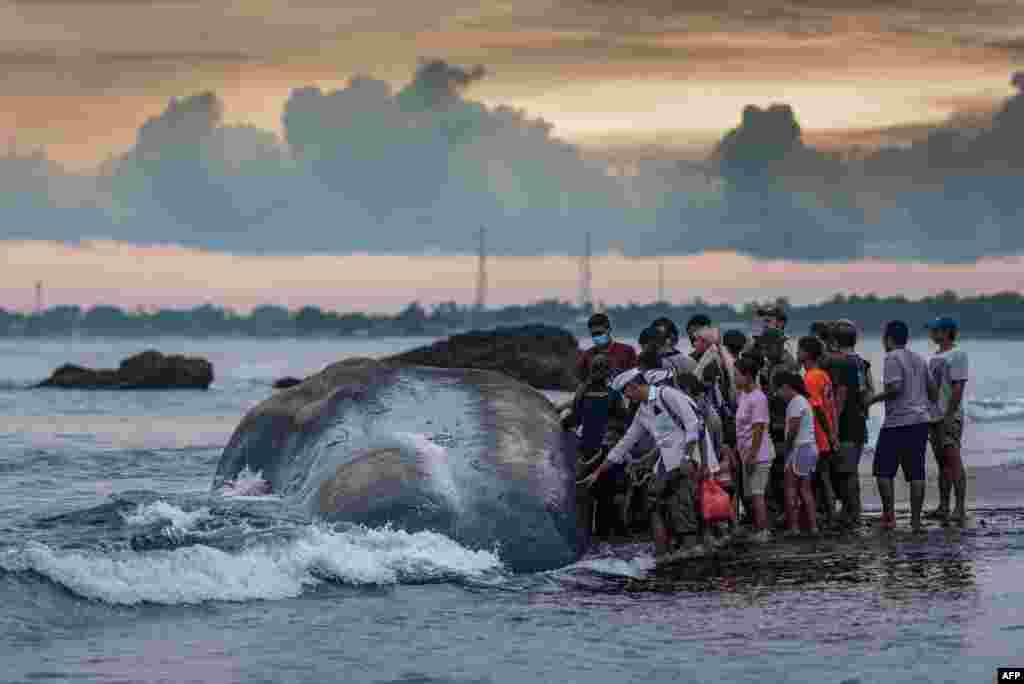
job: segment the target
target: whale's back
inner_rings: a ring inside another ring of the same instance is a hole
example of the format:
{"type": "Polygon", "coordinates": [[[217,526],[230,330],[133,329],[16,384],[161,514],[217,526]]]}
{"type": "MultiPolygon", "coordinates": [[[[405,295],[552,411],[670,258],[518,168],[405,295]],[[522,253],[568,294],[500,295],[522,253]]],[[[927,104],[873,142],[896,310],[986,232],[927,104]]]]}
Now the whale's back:
{"type": "Polygon", "coordinates": [[[431,528],[475,548],[497,548],[506,564],[517,570],[547,569],[571,562],[582,550],[576,534],[573,465],[575,445],[561,429],[551,403],[536,390],[496,372],[459,369],[438,369],[354,359],[334,365],[303,383],[276,395],[248,413],[224,451],[214,484],[218,486],[244,469],[262,472],[275,492],[312,514],[331,520],[376,526],[388,523],[411,531],[431,528]]]}

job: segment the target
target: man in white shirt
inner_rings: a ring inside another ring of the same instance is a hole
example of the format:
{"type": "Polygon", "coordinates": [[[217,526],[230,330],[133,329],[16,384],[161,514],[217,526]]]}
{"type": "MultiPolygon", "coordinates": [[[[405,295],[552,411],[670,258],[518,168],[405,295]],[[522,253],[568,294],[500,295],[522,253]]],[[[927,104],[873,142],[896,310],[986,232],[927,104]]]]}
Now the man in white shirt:
{"type": "Polygon", "coordinates": [[[656,554],[661,557],[669,553],[673,542],[688,547],[696,546],[698,523],[695,502],[695,483],[701,459],[699,445],[703,427],[692,400],[682,392],[671,386],[658,386],[659,379],[666,371],[649,371],[645,373],[634,369],[618,375],[613,384],[613,389],[620,389],[630,400],[639,403],[639,408],[626,434],[611,451],[598,469],[579,483],[589,487],[616,464],[630,460],[633,447],[645,437],[655,441],[658,457],[654,467],[654,476],[648,499],[656,554]]]}

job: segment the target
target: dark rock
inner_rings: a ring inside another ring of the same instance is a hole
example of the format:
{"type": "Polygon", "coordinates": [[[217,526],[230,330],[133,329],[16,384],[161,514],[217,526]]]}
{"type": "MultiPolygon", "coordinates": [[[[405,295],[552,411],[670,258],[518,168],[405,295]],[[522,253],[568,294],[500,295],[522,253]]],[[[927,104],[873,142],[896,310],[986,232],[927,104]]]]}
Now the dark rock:
{"type": "Polygon", "coordinates": [[[304,381],[300,378],[290,377],[285,377],[278,380],[273,383],[273,389],[286,389],[300,384],[304,381]]]}
{"type": "Polygon", "coordinates": [[[499,371],[538,389],[573,391],[576,387],[574,369],[579,353],[577,338],[564,329],[543,325],[530,325],[459,334],[439,342],[391,357],[387,360],[423,366],[446,368],[464,368],[499,371]]]}
{"type": "Polygon", "coordinates": [[[70,389],[109,389],[124,390],[147,389],[207,389],[214,379],[212,363],[204,359],[173,355],[168,356],[151,350],[136,355],[122,361],[118,369],[91,369],[69,364],[64,365],[55,370],[51,377],[37,386],[70,389]]]}

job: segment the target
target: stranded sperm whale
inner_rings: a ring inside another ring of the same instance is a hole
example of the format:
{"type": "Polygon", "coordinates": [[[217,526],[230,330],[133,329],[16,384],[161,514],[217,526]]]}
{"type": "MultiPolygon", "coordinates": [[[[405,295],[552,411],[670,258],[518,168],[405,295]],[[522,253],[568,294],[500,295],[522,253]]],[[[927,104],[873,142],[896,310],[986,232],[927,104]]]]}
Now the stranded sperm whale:
{"type": "Polygon", "coordinates": [[[319,518],[377,526],[388,523],[409,531],[430,530],[442,533],[470,548],[496,550],[507,567],[516,571],[537,571],[563,566],[579,558],[588,541],[575,524],[575,437],[561,430],[554,408],[542,394],[524,384],[494,371],[427,368],[400,363],[358,359],[339,362],[294,387],[281,391],[251,410],[239,425],[222,455],[213,485],[217,490],[244,470],[261,471],[273,491],[294,505],[319,518]]]}

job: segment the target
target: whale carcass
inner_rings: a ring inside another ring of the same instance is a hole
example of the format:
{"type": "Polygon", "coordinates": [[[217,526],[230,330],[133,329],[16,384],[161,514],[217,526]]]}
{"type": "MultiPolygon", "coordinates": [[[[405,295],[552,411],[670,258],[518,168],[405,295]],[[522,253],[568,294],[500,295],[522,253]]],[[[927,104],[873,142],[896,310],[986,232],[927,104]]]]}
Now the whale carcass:
{"type": "Polygon", "coordinates": [[[222,455],[213,485],[216,490],[245,470],[262,473],[274,493],[313,516],[374,526],[389,524],[409,531],[430,530],[444,533],[467,547],[497,551],[506,566],[515,571],[547,570],[573,562],[588,543],[575,524],[574,447],[572,435],[562,431],[551,403],[539,392],[496,371],[427,368],[396,362],[357,359],[336,363],[299,385],[277,393],[245,415],[222,455]]]}

